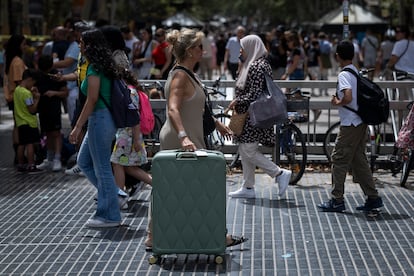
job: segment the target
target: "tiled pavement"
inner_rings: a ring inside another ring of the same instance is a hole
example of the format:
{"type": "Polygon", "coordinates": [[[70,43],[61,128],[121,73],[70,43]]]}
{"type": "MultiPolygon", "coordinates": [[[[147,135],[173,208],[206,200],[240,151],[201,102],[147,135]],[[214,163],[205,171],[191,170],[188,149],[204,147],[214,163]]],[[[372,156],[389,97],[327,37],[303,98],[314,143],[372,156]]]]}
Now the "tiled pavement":
{"type": "MultiPolygon", "coordinates": [[[[213,256],[182,255],[166,257],[160,264],[148,265],[149,254],[143,250],[150,189],[143,189],[136,200],[130,201],[128,211],[124,212],[123,226],[115,229],[105,230],[92,230],[84,226],[86,220],[92,216],[95,210],[94,189],[85,178],[66,176],[62,173],[48,173],[29,176],[16,173],[11,164],[10,128],[2,121],[0,132],[0,275],[210,275],[214,274],[245,275],[414,275],[414,190],[398,187],[398,179],[391,177],[389,172],[376,173],[385,205],[383,212],[377,219],[370,219],[353,208],[364,201],[360,187],[348,179],[346,189],[347,211],[342,214],[320,213],[315,205],[329,196],[329,173],[306,173],[299,185],[289,187],[286,199],[277,198],[277,189],[269,177],[257,173],[256,200],[227,199],[227,220],[229,232],[247,236],[250,240],[244,244],[227,250],[224,265],[215,265],[213,256]]],[[[232,191],[239,187],[241,180],[240,174],[228,175],[227,190],[232,191]]]]}

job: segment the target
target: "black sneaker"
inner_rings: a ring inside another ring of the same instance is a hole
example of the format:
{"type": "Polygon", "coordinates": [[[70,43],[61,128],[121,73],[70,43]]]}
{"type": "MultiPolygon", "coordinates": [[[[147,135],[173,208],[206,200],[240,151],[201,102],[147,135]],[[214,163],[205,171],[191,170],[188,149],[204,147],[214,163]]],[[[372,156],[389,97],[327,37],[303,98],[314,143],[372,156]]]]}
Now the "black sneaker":
{"type": "Polygon", "coordinates": [[[26,166],[18,165],[17,168],[17,172],[20,173],[26,173],[27,171],[27,170],[26,166]]]}
{"type": "Polygon", "coordinates": [[[39,169],[34,165],[30,166],[27,169],[27,173],[30,174],[36,174],[43,173],[44,171],[40,169],[39,169]]]}
{"type": "Polygon", "coordinates": [[[323,210],[321,211],[328,212],[343,212],[345,209],[345,204],[343,200],[342,201],[338,201],[338,200],[332,198],[332,199],[326,202],[321,203],[316,206],[321,209],[323,210]]]}
{"type": "Polygon", "coordinates": [[[378,196],[379,197],[373,198],[368,198],[365,203],[366,204],[358,206],[357,205],[356,210],[363,211],[370,211],[378,208],[383,207],[383,203],[382,198],[378,196]]]}

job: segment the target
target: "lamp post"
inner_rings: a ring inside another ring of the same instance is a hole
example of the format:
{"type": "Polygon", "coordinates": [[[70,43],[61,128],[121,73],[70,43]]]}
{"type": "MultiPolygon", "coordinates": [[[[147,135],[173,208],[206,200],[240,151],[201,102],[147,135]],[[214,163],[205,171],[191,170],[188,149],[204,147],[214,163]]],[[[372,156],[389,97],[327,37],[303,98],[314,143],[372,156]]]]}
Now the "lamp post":
{"type": "Polygon", "coordinates": [[[347,0],[343,0],[343,5],[342,3],[343,11],[343,39],[348,39],[349,37],[349,1],[347,0]]]}

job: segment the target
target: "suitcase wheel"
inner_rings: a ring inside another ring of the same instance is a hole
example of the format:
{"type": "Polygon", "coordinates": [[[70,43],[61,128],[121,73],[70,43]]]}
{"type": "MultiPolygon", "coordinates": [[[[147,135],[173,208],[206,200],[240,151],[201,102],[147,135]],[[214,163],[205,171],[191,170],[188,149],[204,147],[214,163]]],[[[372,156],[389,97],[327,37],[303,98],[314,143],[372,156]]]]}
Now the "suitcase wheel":
{"type": "Polygon", "coordinates": [[[219,256],[215,256],[215,263],[218,264],[222,264],[224,260],[222,256],[218,255],[219,256]]]}
{"type": "Polygon", "coordinates": [[[159,258],[157,258],[159,257],[155,255],[151,255],[148,260],[151,265],[154,264],[156,264],[157,263],[159,258]]]}

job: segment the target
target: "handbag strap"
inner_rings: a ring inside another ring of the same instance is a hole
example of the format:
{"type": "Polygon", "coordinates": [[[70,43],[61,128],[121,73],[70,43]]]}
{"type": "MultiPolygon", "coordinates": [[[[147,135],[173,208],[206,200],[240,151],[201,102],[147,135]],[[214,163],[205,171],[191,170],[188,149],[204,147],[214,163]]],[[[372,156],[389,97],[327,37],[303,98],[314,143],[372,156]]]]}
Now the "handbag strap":
{"type": "Polygon", "coordinates": [[[265,81],[266,89],[263,90],[263,93],[265,93],[269,91],[269,88],[267,84],[268,80],[269,82],[273,82],[273,77],[270,75],[265,73],[265,81]]]}
{"type": "Polygon", "coordinates": [[[195,77],[194,73],[189,70],[189,69],[185,67],[180,65],[176,65],[174,69],[175,71],[175,69],[179,69],[184,71],[197,83],[201,85],[199,86],[202,86],[199,80],[195,77]]]}
{"type": "Polygon", "coordinates": [[[402,58],[406,53],[409,47],[410,41],[411,40],[407,39],[407,45],[403,53],[398,57],[397,61],[400,60],[401,56],[402,58]]]}
{"type": "Polygon", "coordinates": [[[176,65],[173,70],[178,69],[185,71],[196,83],[198,83],[203,90],[204,93],[206,97],[206,99],[209,103],[210,105],[210,101],[209,96],[205,88],[195,76],[193,72],[192,72],[187,68],[183,66],[179,65],[176,65]]]}
{"type": "Polygon", "coordinates": [[[146,45],[143,52],[139,53],[142,54],[145,56],[145,54],[148,48],[151,43],[151,41],[148,41],[146,44],[146,45]]]}

